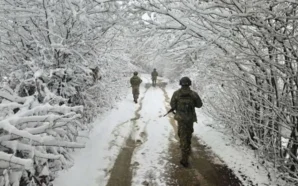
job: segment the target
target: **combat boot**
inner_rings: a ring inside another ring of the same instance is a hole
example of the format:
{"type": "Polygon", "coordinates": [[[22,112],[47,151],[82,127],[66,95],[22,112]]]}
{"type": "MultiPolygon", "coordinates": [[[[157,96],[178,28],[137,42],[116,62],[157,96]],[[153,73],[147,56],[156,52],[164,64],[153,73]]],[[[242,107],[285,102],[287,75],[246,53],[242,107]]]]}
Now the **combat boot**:
{"type": "Polygon", "coordinates": [[[185,167],[185,168],[189,166],[188,158],[188,154],[184,152],[182,152],[182,156],[180,162],[181,165],[185,167]]]}

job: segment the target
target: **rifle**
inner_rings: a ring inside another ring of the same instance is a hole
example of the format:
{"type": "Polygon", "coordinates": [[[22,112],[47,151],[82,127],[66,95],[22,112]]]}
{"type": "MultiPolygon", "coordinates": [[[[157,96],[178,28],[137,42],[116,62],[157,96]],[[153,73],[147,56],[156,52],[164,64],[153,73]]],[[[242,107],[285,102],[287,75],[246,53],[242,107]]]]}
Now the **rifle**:
{"type": "Polygon", "coordinates": [[[175,108],[171,108],[163,117],[167,116],[169,113],[173,112],[173,114],[175,114],[175,110],[174,112],[175,108]]]}

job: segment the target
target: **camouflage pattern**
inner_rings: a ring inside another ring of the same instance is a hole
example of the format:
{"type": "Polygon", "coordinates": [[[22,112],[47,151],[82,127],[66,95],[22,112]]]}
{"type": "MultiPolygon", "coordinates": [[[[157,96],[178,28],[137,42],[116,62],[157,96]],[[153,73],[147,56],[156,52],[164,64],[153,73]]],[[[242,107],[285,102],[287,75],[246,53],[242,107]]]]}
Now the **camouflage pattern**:
{"type": "Polygon", "coordinates": [[[152,85],[155,86],[156,84],[158,74],[155,68],[154,70],[151,74],[152,81],[152,85]]]}
{"type": "Polygon", "coordinates": [[[175,91],[171,99],[171,100],[170,104],[172,109],[173,107],[176,111],[176,113],[174,119],[178,121],[189,122],[197,122],[197,117],[195,111],[195,107],[200,108],[202,107],[202,103],[201,99],[197,93],[193,91],[188,87],[183,87],[176,91],[175,91]],[[178,104],[180,103],[180,100],[184,100],[185,99],[191,99],[192,101],[192,108],[182,108],[182,105],[178,104]]]}
{"type": "Polygon", "coordinates": [[[131,84],[133,97],[135,102],[137,102],[138,96],[139,98],[139,87],[142,82],[141,78],[140,78],[136,75],[134,75],[130,80],[130,82],[131,84]]]}
{"type": "Polygon", "coordinates": [[[195,111],[195,107],[200,108],[203,106],[202,102],[198,94],[190,89],[189,86],[182,86],[182,88],[174,92],[173,96],[172,96],[170,104],[172,108],[175,108],[176,112],[174,119],[177,120],[178,124],[178,135],[180,139],[180,145],[182,158],[181,160],[181,164],[183,164],[183,162],[186,166],[188,163],[188,157],[190,153],[191,149],[191,139],[193,131],[193,123],[197,121],[197,117],[195,111]],[[188,102],[189,107],[186,107],[186,106],[182,104],[185,103],[188,102]]]}
{"type": "Polygon", "coordinates": [[[132,89],[133,98],[136,103],[136,100],[138,100],[139,94],[139,87],[137,86],[133,86],[132,89]]]}
{"type": "Polygon", "coordinates": [[[188,157],[191,151],[191,142],[192,134],[194,130],[193,129],[193,122],[187,122],[179,121],[178,124],[178,136],[180,140],[180,145],[182,161],[185,162],[189,161],[188,160],[188,157]]]}

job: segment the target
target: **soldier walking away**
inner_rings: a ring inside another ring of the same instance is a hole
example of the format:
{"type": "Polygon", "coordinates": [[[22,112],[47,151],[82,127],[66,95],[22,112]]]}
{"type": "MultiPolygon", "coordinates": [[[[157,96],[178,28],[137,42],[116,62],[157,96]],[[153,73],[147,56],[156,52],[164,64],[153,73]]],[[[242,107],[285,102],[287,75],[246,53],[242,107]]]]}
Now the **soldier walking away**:
{"type": "Polygon", "coordinates": [[[176,111],[174,118],[178,123],[178,135],[180,140],[181,158],[180,162],[184,167],[188,167],[189,163],[188,162],[188,158],[191,151],[191,142],[192,134],[194,130],[193,127],[193,123],[197,121],[197,117],[195,111],[195,107],[200,108],[203,106],[201,99],[198,94],[194,91],[190,89],[191,84],[191,80],[187,77],[183,77],[178,84],[182,86],[179,90],[175,91],[171,99],[170,104],[172,109],[176,111]]]}
{"type": "Polygon", "coordinates": [[[139,87],[142,82],[141,78],[139,77],[138,76],[138,72],[134,72],[133,74],[134,74],[132,78],[130,80],[131,85],[132,89],[133,99],[134,97],[134,101],[136,104],[139,96],[139,87]]]}
{"type": "Polygon", "coordinates": [[[152,86],[156,86],[156,83],[158,74],[155,68],[154,69],[152,73],[151,72],[152,82],[152,86]]]}

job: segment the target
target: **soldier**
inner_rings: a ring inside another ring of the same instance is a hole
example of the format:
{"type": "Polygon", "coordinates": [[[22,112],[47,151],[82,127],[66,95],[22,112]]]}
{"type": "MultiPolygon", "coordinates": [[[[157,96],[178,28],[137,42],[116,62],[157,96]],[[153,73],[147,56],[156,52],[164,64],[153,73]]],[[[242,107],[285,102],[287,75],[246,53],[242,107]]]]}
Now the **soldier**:
{"type": "Polygon", "coordinates": [[[175,91],[171,99],[171,100],[170,104],[172,109],[176,111],[174,118],[178,123],[178,135],[180,139],[181,156],[181,160],[180,162],[184,167],[188,167],[189,163],[188,162],[188,157],[191,151],[191,142],[192,134],[194,130],[193,127],[193,123],[198,121],[197,120],[197,119],[195,111],[195,107],[200,108],[203,106],[201,99],[198,94],[194,91],[190,89],[191,81],[188,77],[183,77],[178,84],[182,86],[179,90],[175,91]]]}
{"type": "Polygon", "coordinates": [[[156,86],[156,82],[158,74],[155,68],[154,69],[152,73],[151,72],[152,81],[152,85],[155,86],[156,86]]]}
{"type": "Polygon", "coordinates": [[[133,99],[134,97],[134,101],[136,104],[138,99],[139,93],[139,87],[142,81],[141,78],[138,77],[138,72],[135,72],[133,73],[134,75],[130,80],[131,85],[132,89],[133,99]]]}
{"type": "Polygon", "coordinates": [[[99,81],[101,77],[97,77],[99,76],[99,67],[97,66],[94,68],[89,68],[92,70],[92,74],[91,72],[93,79],[94,84],[98,79],[99,81]]]}

